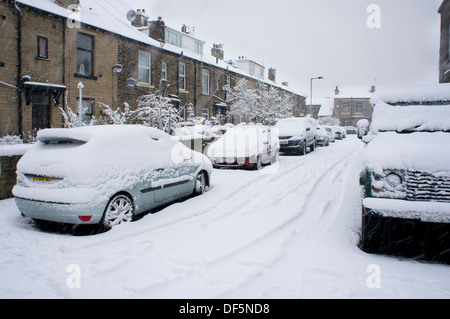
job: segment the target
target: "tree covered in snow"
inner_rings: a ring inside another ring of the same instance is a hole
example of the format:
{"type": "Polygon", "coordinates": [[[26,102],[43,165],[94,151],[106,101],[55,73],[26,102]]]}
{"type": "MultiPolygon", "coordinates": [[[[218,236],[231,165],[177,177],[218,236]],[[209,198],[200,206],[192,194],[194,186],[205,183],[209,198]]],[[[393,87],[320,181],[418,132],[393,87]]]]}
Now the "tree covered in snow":
{"type": "Polygon", "coordinates": [[[136,113],[130,106],[129,104],[125,102],[123,106],[123,111],[120,107],[113,111],[113,110],[110,106],[103,103],[99,103],[101,107],[103,114],[107,116],[107,121],[111,124],[118,125],[129,124],[133,124],[136,117],[135,113],[136,113]]]}
{"type": "Polygon", "coordinates": [[[69,107],[67,99],[67,96],[68,92],[66,92],[65,101],[65,107],[60,109],[64,119],[64,127],[67,128],[81,127],[85,126],[89,126],[97,124],[97,119],[94,117],[90,118],[88,122],[86,119],[87,119],[84,115],[87,111],[85,107],[84,109],[82,104],[81,104],[77,106],[77,109],[82,111],[76,113],[72,111],[71,107],[69,107]]]}
{"type": "Polygon", "coordinates": [[[169,133],[174,124],[181,121],[180,110],[174,107],[173,102],[176,101],[172,98],[164,97],[157,92],[139,97],[134,113],[138,121],[142,121],[145,125],[158,128],[159,129],[169,133]]]}
{"type": "Polygon", "coordinates": [[[228,85],[223,88],[227,94],[226,102],[231,103],[229,115],[242,117],[254,121],[259,121],[265,124],[272,124],[276,119],[291,116],[294,103],[292,96],[283,92],[276,88],[260,82],[255,88],[250,88],[246,79],[241,79],[233,89],[228,85]]]}

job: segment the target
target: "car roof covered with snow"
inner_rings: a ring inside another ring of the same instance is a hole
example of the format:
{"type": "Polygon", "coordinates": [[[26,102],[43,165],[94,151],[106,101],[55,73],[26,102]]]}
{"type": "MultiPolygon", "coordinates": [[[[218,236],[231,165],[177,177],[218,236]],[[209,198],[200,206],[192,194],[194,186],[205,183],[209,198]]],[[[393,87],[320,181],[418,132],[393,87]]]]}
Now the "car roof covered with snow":
{"type": "Polygon", "coordinates": [[[374,95],[371,101],[374,106],[371,129],[374,134],[383,131],[411,132],[416,131],[450,131],[450,84],[440,84],[438,85],[420,86],[400,88],[393,88],[381,90],[374,95]]]}

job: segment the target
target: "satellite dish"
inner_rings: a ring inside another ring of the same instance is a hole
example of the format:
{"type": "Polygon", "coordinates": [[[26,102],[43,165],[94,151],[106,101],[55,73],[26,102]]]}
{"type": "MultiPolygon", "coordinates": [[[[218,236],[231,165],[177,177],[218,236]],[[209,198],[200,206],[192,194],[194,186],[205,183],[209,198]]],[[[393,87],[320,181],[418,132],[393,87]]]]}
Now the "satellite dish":
{"type": "Polygon", "coordinates": [[[117,74],[122,72],[123,70],[123,66],[120,64],[116,64],[118,65],[114,65],[112,68],[112,72],[117,74]]]}
{"type": "Polygon", "coordinates": [[[132,78],[130,78],[125,81],[125,85],[130,88],[132,88],[136,86],[136,80],[132,78]]]}
{"type": "Polygon", "coordinates": [[[137,14],[135,10],[129,10],[127,13],[127,19],[131,22],[132,22],[136,19],[137,15],[137,14]]]}

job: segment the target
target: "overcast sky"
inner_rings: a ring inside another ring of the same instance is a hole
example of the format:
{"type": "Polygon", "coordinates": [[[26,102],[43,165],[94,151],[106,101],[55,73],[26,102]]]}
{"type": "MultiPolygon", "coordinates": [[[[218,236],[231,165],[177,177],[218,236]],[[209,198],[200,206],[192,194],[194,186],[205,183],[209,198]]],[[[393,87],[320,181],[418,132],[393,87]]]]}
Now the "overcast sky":
{"type": "MultiPolygon", "coordinates": [[[[134,9],[144,8],[152,20],[161,16],[168,26],[179,28],[184,24],[195,27],[196,37],[208,42],[208,46],[214,43],[224,44],[225,59],[233,59],[243,55],[267,67],[277,68],[277,82],[288,81],[290,88],[298,93],[309,96],[311,77],[322,76],[326,79],[314,81],[314,97],[331,96],[336,84],[343,87],[370,86],[375,83],[379,87],[383,86],[438,83],[438,75],[440,16],[437,11],[443,0],[225,0],[136,0],[132,2],[134,9]],[[367,12],[369,4],[376,4],[381,11],[380,18],[380,28],[368,28],[367,21],[375,12],[367,12]]],[[[209,55],[209,46],[204,52],[209,55]]]]}

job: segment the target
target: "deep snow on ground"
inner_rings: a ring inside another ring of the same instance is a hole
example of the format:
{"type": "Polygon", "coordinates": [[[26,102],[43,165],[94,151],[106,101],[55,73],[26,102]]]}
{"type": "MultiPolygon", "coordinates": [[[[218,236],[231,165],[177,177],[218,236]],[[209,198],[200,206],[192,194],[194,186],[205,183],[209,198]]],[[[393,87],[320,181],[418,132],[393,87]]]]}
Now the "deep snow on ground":
{"type": "Polygon", "coordinates": [[[109,231],[94,235],[79,236],[72,233],[38,228],[30,219],[21,217],[12,199],[0,201],[0,298],[276,298],[450,298],[450,266],[366,254],[357,248],[360,226],[361,204],[358,177],[361,169],[364,144],[352,136],[327,148],[319,148],[306,156],[280,156],[279,165],[267,166],[262,171],[214,170],[211,189],[205,195],[174,204],[129,224],[121,225],[109,231]],[[378,280],[375,289],[371,284],[375,274],[378,280]]]}

